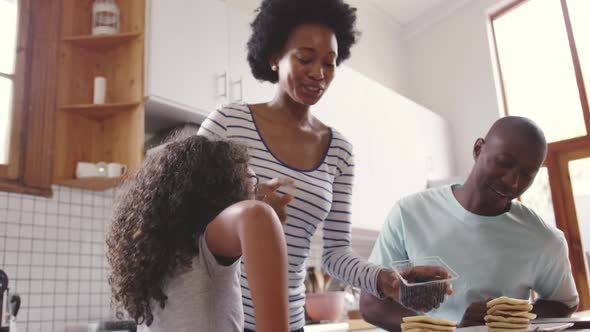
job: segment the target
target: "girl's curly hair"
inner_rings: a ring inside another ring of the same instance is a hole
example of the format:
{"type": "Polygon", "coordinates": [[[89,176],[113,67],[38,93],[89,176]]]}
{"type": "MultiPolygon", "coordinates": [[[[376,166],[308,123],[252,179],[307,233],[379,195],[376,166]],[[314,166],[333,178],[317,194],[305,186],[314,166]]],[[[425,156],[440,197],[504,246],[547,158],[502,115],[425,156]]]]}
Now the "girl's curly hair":
{"type": "Polygon", "coordinates": [[[170,143],[161,150],[146,159],[138,172],[123,187],[118,197],[109,231],[106,240],[108,261],[112,270],[109,278],[115,307],[125,310],[139,324],[144,323],[149,326],[153,321],[151,306],[152,300],[164,309],[167,297],[163,291],[165,279],[177,272],[191,268],[192,259],[198,254],[197,240],[208,224],[223,210],[234,203],[247,199],[251,190],[248,184],[248,155],[245,147],[225,141],[212,141],[200,136],[194,136],[183,140],[170,143]]]}
{"type": "Polygon", "coordinates": [[[356,14],[356,8],[351,7],[342,0],[263,0],[256,17],[251,24],[252,33],[247,44],[248,54],[247,58],[253,75],[257,79],[274,83],[278,82],[278,73],[272,70],[269,62],[272,55],[282,50],[290,34],[295,27],[305,23],[313,23],[326,25],[334,31],[338,45],[338,56],[335,63],[339,64],[350,57],[350,49],[357,39],[359,33],[355,30],[356,14]]]}

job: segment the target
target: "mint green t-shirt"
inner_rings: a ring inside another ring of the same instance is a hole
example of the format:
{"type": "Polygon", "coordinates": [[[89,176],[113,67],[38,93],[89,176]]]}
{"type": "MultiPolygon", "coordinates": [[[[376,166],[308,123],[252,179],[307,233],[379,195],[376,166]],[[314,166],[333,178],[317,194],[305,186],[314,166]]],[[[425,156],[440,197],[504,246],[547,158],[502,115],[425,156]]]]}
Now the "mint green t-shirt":
{"type": "Polygon", "coordinates": [[[427,313],[432,316],[460,321],[469,304],[504,295],[515,298],[528,299],[531,290],[536,291],[541,299],[559,301],[571,307],[579,302],[569,262],[567,244],[561,231],[547,224],[534,212],[517,201],[512,201],[511,210],[499,216],[489,217],[476,215],[464,209],[456,199],[450,185],[428,190],[402,198],[393,208],[388,216],[370,257],[370,261],[387,267],[394,261],[433,256],[440,256],[460,277],[453,283],[454,294],[446,299],[440,308],[427,313]]]}

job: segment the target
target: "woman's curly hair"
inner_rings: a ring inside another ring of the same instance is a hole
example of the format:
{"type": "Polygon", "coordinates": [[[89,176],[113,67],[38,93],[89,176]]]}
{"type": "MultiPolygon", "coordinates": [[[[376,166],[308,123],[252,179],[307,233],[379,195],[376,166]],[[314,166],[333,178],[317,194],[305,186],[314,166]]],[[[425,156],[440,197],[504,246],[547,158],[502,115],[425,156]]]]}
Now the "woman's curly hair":
{"type": "Polygon", "coordinates": [[[247,57],[254,77],[260,80],[276,83],[278,79],[278,73],[271,70],[269,61],[272,55],[282,50],[290,34],[295,27],[305,23],[314,23],[326,25],[334,31],[338,45],[338,56],[336,61],[337,65],[350,57],[350,49],[357,39],[358,33],[355,29],[356,15],[356,9],[350,6],[341,0],[263,0],[256,17],[251,25],[253,32],[247,44],[248,53],[247,57]]]}
{"type": "Polygon", "coordinates": [[[247,199],[252,188],[248,183],[248,155],[245,147],[225,141],[212,141],[200,136],[193,136],[183,140],[173,142],[146,159],[138,172],[123,187],[119,195],[106,241],[108,261],[112,270],[109,279],[116,308],[123,309],[139,324],[151,325],[153,318],[151,300],[164,308],[167,298],[163,290],[166,278],[192,267],[191,261],[198,253],[197,241],[208,225],[222,210],[235,203],[247,199]]]}

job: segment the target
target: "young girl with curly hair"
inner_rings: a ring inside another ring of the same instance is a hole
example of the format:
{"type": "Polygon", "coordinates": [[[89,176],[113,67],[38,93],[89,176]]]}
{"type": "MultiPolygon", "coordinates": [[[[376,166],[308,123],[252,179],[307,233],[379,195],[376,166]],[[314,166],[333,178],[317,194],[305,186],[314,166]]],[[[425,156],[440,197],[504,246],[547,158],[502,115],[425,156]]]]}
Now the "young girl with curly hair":
{"type": "Polygon", "coordinates": [[[246,260],[244,267],[248,274],[259,331],[288,331],[287,268],[286,246],[280,221],[270,206],[262,202],[253,200],[258,179],[248,166],[249,157],[244,147],[225,141],[211,141],[203,137],[195,136],[180,141],[172,142],[156,153],[148,157],[136,175],[125,184],[119,197],[107,237],[107,256],[111,269],[110,283],[115,305],[123,310],[140,324],[138,331],[240,331],[244,328],[239,276],[241,256],[246,260]]]}

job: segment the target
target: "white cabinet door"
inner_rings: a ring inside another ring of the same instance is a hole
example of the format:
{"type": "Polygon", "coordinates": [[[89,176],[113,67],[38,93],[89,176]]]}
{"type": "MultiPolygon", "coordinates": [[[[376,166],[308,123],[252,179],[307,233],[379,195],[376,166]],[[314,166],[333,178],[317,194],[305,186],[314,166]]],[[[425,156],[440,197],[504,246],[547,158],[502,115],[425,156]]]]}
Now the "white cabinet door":
{"type": "Polygon", "coordinates": [[[229,6],[229,21],[230,47],[229,51],[230,63],[230,100],[233,102],[240,102],[255,103],[266,102],[272,99],[275,89],[275,85],[267,82],[263,83],[255,79],[252,74],[247,59],[247,47],[246,45],[251,33],[251,29],[250,24],[254,17],[253,15],[249,15],[240,9],[233,6],[229,6]]]}
{"type": "Polygon", "coordinates": [[[226,2],[218,0],[151,0],[149,4],[148,20],[147,75],[147,96],[193,111],[207,114],[217,106],[228,101],[229,75],[228,71],[229,53],[229,38],[227,8],[226,2]]]}

